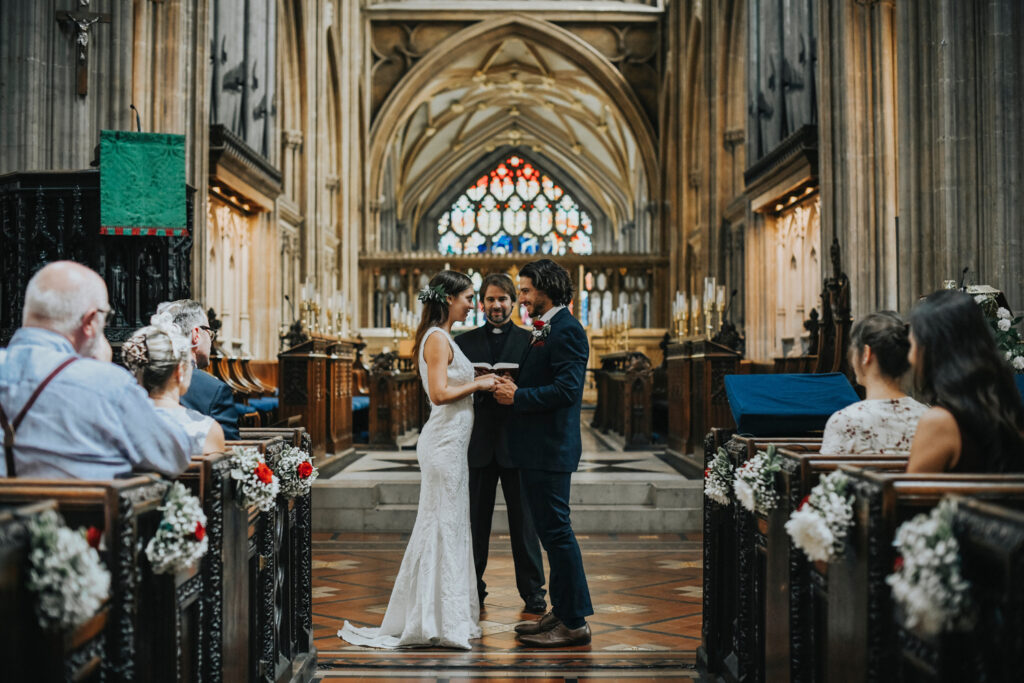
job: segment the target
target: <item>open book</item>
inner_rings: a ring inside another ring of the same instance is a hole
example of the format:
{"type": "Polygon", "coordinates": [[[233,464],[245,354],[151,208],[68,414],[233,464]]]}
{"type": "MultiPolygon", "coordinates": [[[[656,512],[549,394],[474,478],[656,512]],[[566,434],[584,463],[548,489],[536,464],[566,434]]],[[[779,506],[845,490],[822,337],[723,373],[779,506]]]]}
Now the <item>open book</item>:
{"type": "Polygon", "coordinates": [[[491,373],[508,377],[514,380],[518,376],[519,363],[497,363],[492,365],[487,363],[479,362],[473,364],[475,375],[478,376],[491,373]]]}

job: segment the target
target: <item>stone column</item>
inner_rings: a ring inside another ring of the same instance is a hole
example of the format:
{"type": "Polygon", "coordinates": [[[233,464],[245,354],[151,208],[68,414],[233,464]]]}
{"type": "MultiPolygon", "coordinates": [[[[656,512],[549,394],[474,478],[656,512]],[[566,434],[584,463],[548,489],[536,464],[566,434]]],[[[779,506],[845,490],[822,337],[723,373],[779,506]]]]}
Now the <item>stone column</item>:
{"type": "MultiPolygon", "coordinates": [[[[819,27],[823,49],[819,51],[820,69],[820,172],[822,203],[821,245],[829,245],[837,235],[843,251],[843,267],[851,279],[854,318],[881,309],[898,308],[898,269],[909,255],[898,253],[897,244],[896,53],[895,8],[892,0],[825,0],[821,5],[819,27]]],[[[823,270],[831,269],[827,258],[823,258],[823,270]]]]}
{"type": "Polygon", "coordinates": [[[902,309],[909,309],[919,296],[941,287],[942,279],[958,277],[964,267],[970,268],[969,281],[989,284],[1004,289],[1012,306],[1024,307],[1024,204],[1021,200],[1021,179],[1024,173],[1024,5],[1018,0],[991,0],[984,2],[937,0],[927,3],[897,2],[896,9],[899,62],[899,301],[902,309]]]}

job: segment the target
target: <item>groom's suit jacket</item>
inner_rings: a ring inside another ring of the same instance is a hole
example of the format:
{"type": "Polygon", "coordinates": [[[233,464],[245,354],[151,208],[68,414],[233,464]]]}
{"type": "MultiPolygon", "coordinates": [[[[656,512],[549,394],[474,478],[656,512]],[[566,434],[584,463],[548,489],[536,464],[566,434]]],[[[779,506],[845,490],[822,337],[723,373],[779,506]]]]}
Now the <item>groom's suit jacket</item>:
{"type": "MultiPolygon", "coordinates": [[[[474,402],[475,418],[468,451],[468,462],[471,467],[486,467],[495,459],[502,468],[516,468],[508,453],[506,430],[512,411],[510,407],[498,404],[490,392],[476,392],[474,402]]],[[[459,335],[454,339],[470,361],[494,364],[500,362],[518,363],[530,342],[531,336],[529,332],[513,324],[506,325],[507,336],[498,358],[494,357],[487,335],[491,334],[491,328],[487,324],[459,335]]]]}
{"type": "Polygon", "coordinates": [[[552,319],[550,332],[542,344],[531,344],[521,362],[514,403],[515,413],[508,427],[509,450],[519,468],[559,472],[576,472],[582,452],[580,418],[585,375],[589,354],[589,346],[585,330],[567,309],[562,309],[552,319]]]}

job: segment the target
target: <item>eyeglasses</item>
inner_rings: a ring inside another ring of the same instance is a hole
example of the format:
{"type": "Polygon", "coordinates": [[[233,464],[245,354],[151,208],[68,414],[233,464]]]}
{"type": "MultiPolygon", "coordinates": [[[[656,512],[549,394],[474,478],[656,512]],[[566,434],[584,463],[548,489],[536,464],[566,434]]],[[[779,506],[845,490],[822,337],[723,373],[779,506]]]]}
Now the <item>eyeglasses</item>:
{"type": "Polygon", "coordinates": [[[198,326],[200,329],[205,331],[210,337],[211,343],[215,341],[217,337],[217,331],[213,330],[210,326],[198,326]]]}

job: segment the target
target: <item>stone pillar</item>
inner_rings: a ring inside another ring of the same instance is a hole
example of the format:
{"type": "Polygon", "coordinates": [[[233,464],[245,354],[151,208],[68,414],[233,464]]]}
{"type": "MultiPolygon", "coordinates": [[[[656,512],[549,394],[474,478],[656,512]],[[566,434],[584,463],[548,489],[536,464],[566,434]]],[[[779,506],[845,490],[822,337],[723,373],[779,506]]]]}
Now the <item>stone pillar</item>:
{"type": "MultiPolygon", "coordinates": [[[[851,282],[854,318],[881,309],[898,308],[898,269],[909,255],[897,252],[897,158],[896,97],[897,49],[893,0],[869,0],[861,3],[848,0],[825,0],[821,5],[819,29],[821,37],[820,64],[820,172],[822,203],[821,245],[829,245],[835,235],[843,248],[843,267],[851,282]]],[[[821,260],[824,271],[830,267],[827,258],[821,260]]]]}
{"type": "Polygon", "coordinates": [[[964,267],[970,268],[969,281],[989,284],[1004,289],[1012,306],[1024,307],[1024,205],[1021,201],[1021,179],[1024,173],[1024,5],[1018,0],[991,0],[984,2],[937,0],[927,3],[897,2],[896,10],[899,62],[898,74],[899,168],[899,300],[901,309],[908,310],[919,297],[941,287],[943,279],[957,277],[964,267]]]}

